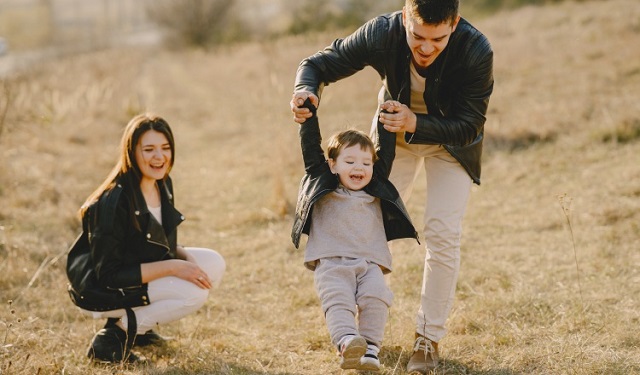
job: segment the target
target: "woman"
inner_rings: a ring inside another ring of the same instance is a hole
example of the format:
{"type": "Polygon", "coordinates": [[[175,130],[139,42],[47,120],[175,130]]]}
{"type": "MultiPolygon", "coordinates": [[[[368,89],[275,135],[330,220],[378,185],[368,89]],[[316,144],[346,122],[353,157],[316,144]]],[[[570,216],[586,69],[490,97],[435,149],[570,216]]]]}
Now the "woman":
{"type": "Polygon", "coordinates": [[[79,211],[83,221],[83,233],[75,243],[69,255],[67,270],[71,283],[70,292],[72,299],[85,313],[97,318],[108,318],[107,323],[94,337],[88,352],[89,359],[104,362],[137,361],[137,357],[130,352],[131,346],[152,344],[164,340],[151,329],[157,325],[177,320],[199,309],[205,302],[212,287],[218,285],[226,268],[225,261],[219,253],[209,249],[185,247],[177,244],[177,227],[185,218],[174,208],[172,183],[169,174],[175,159],[175,145],[171,129],[164,119],[150,115],[138,115],[129,122],[122,137],[120,159],[104,182],[87,199],[79,211]],[[84,242],[88,261],[83,262],[73,254],[82,252],[84,242]]]}

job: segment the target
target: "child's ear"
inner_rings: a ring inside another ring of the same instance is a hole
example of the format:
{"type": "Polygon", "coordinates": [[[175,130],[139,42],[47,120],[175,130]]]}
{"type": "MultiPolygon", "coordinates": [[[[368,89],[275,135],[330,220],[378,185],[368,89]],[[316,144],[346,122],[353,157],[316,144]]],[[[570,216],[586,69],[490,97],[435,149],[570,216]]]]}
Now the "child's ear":
{"type": "Polygon", "coordinates": [[[337,172],[334,170],[335,164],[336,164],[334,159],[330,158],[329,157],[328,162],[329,166],[332,173],[334,174],[337,172]]]}

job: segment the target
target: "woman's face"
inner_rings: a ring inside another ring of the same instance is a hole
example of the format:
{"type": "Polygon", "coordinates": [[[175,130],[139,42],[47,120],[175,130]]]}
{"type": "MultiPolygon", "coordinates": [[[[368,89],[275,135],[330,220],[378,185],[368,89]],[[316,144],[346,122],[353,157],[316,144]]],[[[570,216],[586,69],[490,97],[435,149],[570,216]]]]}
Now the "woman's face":
{"type": "Polygon", "coordinates": [[[153,130],[147,130],[140,138],[139,142],[136,146],[135,154],[136,162],[142,175],[142,180],[159,180],[164,178],[167,174],[171,165],[172,156],[172,152],[170,144],[167,138],[163,133],[153,130]]]}

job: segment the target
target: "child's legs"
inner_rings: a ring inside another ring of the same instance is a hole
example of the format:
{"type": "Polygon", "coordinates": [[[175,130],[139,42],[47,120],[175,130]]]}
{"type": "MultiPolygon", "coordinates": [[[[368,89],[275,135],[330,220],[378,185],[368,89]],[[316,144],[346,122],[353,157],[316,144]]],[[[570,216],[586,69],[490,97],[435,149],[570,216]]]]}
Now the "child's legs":
{"type": "Polygon", "coordinates": [[[333,344],[338,345],[339,340],[346,335],[357,335],[358,333],[355,321],[356,309],[356,275],[360,272],[364,272],[367,262],[357,259],[334,257],[320,259],[314,273],[316,289],[324,312],[328,330],[333,344]]]}
{"type": "Polygon", "coordinates": [[[384,331],[388,316],[388,310],[392,303],[393,299],[393,295],[386,282],[381,269],[376,263],[368,263],[367,271],[362,275],[358,281],[358,289],[356,297],[359,313],[359,332],[367,341],[380,347],[384,336],[384,331]]]}

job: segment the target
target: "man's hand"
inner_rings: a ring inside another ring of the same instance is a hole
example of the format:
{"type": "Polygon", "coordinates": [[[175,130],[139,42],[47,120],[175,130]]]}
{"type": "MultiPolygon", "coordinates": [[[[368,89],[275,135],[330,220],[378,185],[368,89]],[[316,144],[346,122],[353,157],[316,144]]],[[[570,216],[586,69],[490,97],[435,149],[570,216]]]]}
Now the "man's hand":
{"type": "Polygon", "coordinates": [[[379,117],[381,122],[386,130],[393,133],[400,132],[405,132],[414,133],[416,128],[417,116],[405,105],[397,101],[386,101],[381,105],[381,109],[386,111],[389,113],[380,112],[379,117]]]}
{"type": "Polygon", "coordinates": [[[307,108],[301,108],[302,105],[308,97],[310,99],[312,104],[317,108],[319,104],[319,99],[315,94],[308,92],[304,91],[302,92],[298,92],[293,94],[292,99],[290,103],[291,110],[293,113],[293,117],[294,121],[298,123],[302,123],[312,116],[312,112],[307,108]]]}

